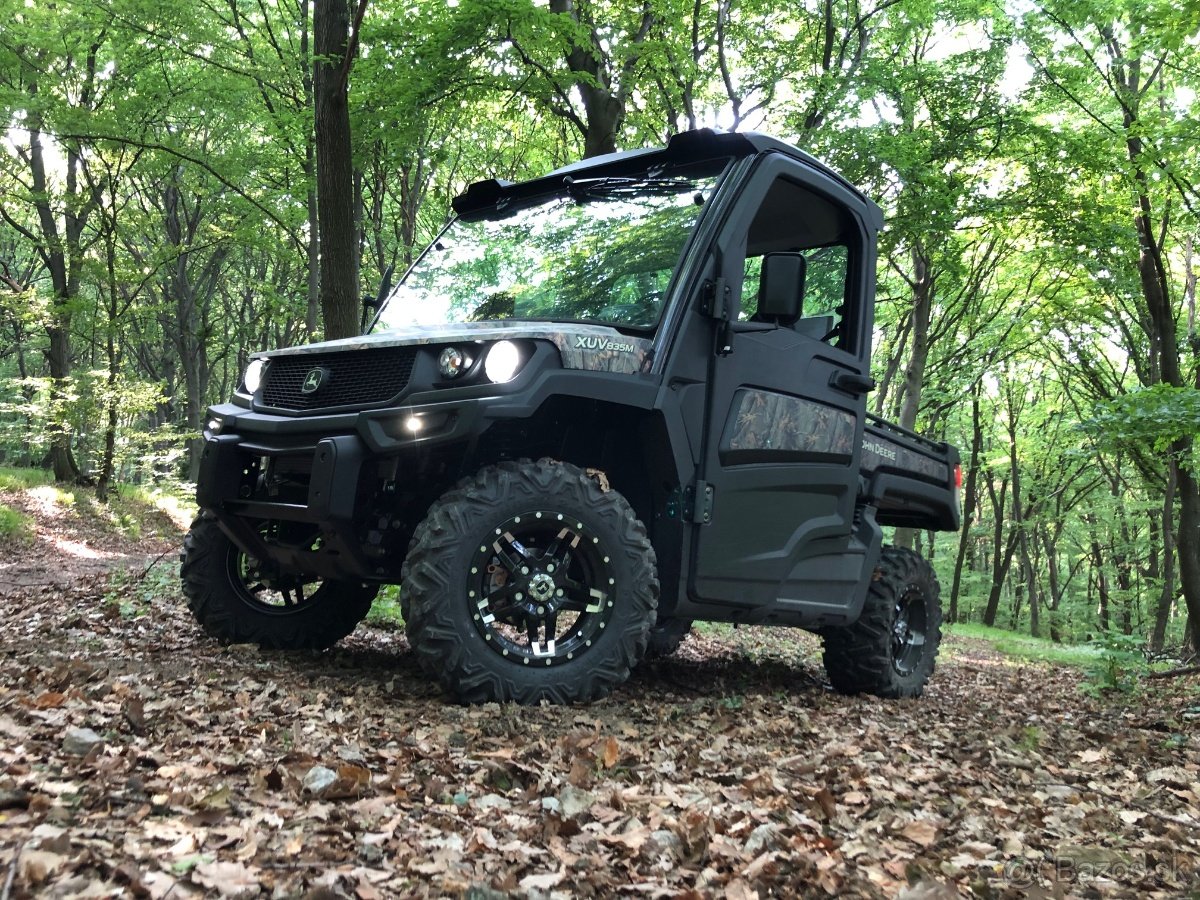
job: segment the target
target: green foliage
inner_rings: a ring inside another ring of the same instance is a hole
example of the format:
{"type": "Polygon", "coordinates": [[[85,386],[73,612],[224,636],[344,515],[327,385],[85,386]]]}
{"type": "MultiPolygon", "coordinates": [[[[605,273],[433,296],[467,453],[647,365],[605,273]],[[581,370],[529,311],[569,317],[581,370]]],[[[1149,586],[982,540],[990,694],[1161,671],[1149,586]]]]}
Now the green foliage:
{"type": "Polygon", "coordinates": [[[1096,665],[1102,654],[1100,649],[1090,644],[1065,645],[1003,629],[977,624],[960,623],[946,627],[947,632],[959,636],[985,640],[999,652],[1017,659],[1072,666],[1086,669],[1096,665]]]}
{"type": "Polygon", "coordinates": [[[32,520],[19,511],[4,504],[0,503],[0,537],[8,541],[18,543],[28,543],[32,538],[32,520]]]}
{"type": "Polygon", "coordinates": [[[400,587],[395,585],[387,585],[382,587],[364,621],[370,626],[386,630],[396,630],[403,627],[404,621],[401,613],[400,596],[400,587]]]}
{"type": "Polygon", "coordinates": [[[1174,442],[1200,434],[1200,390],[1189,387],[1177,387],[1160,383],[1147,387],[1139,387],[1112,399],[1097,403],[1092,416],[1081,423],[1081,427],[1099,446],[1109,450],[1116,450],[1129,445],[1140,445],[1156,453],[1166,452],[1174,442]]]}
{"type": "Polygon", "coordinates": [[[1142,636],[1109,631],[1089,643],[1099,652],[1099,658],[1089,668],[1090,682],[1083,687],[1085,691],[1094,695],[1109,693],[1128,693],[1136,688],[1142,675],[1149,669],[1142,652],[1146,642],[1142,636]]]}
{"type": "Polygon", "coordinates": [[[178,592],[178,568],[174,560],[156,562],[147,569],[117,569],[110,579],[103,600],[104,605],[111,607],[124,619],[134,619],[154,614],[164,597],[175,596],[178,592]]]}
{"type": "Polygon", "coordinates": [[[52,473],[41,469],[0,466],[0,490],[16,491],[52,483],[53,479],[52,473]]]}

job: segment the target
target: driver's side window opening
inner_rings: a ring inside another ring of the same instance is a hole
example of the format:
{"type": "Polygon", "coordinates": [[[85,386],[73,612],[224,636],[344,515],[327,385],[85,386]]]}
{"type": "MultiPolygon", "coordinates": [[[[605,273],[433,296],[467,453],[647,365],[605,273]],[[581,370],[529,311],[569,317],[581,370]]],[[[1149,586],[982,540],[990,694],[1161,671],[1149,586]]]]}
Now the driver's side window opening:
{"type": "Polygon", "coordinates": [[[791,327],[803,334],[849,350],[850,329],[845,320],[851,313],[847,308],[848,276],[852,251],[857,250],[858,229],[840,207],[803,186],[779,177],[773,184],[750,226],[747,237],[740,317],[741,321],[757,321],[760,281],[763,256],[770,253],[801,253],[805,258],[802,315],[791,327]]]}

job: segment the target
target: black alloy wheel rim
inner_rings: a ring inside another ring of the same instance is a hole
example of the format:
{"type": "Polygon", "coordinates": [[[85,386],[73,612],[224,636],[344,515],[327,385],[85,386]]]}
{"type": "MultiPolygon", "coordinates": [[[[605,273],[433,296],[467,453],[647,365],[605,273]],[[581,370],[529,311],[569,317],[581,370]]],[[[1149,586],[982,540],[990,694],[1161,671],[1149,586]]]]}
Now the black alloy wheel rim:
{"type": "Polygon", "coordinates": [[[903,676],[910,675],[917,667],[923,655],[927,631],[927,617],[925,599],[918,588],[910,585],[905,589],[896,605],[891,640],[893,666],[897,673],[903,676]]]}
{"type": "Polygon", "coordinates": [[[611,555],[600,537],[575,516],[548,510],[535,510],[514,516],[500,524],[478,544],[469,565],[466,600],[474,625],[492,651],[516,664],[543,667],[566,663],[586,652],[602,636],[612,617],[617,586],[611,555]]]}
{"type": "Polygon", "coordinates": [[[295,614],[312,606],[316,601],[316,595],[323,582],[320,578],[288,577],[284,578],[268,575],[258,560],[245,554],[236,547],[231,547],[228,559],[229,575],[242,602],[256,611],[272,615],[283,616],[295,614]]]}

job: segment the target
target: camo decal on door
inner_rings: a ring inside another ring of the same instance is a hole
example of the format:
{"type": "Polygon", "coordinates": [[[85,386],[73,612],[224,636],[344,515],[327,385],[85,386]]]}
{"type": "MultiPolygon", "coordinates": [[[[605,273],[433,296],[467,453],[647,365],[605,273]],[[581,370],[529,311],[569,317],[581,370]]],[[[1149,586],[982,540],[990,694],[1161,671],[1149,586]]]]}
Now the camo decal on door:
{"type": "Polygon", "coordinates": [[[721,447],[721,451],[774,450],[783,453],[803,453],[848,457],[852,454],[856,422],[852,413],[798,397],[754,389],[739,389],[735,395],[731,415],[721,447]]]}

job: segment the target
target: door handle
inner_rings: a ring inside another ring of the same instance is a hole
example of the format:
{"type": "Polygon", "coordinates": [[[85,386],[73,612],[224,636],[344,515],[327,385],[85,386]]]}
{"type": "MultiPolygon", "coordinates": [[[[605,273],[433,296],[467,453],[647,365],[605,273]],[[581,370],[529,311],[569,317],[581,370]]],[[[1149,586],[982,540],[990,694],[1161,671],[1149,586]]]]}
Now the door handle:
{"type": "Polygon", "coordinates": [[[876,386],[875,380],[871,376],[845,371],[836,371],[831,375],[829,383],[832,388],[857,396],[864,395],[874,390],[876,386]]]}

